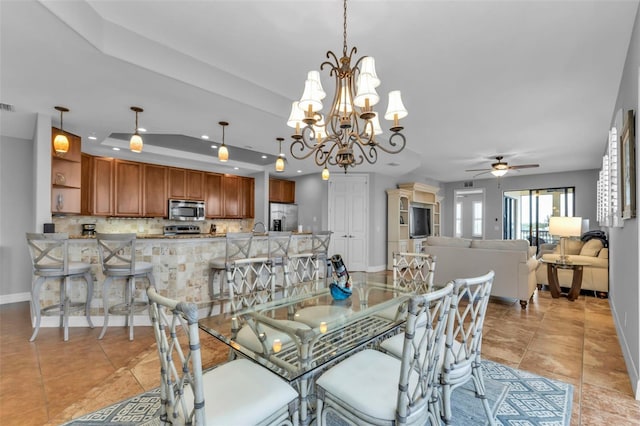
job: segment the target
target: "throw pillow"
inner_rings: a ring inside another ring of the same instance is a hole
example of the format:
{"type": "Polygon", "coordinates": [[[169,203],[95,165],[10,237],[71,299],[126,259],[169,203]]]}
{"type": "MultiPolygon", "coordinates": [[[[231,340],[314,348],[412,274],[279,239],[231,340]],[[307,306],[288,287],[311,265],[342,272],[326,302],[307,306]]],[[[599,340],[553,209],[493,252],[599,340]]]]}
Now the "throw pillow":
{"type": "MultiPolygon", "coordinates": [[[[570,239],[566,239],[565,244],[565,255],[579,255],[583,244],[582,241],[578,240],[570,239]]],[[[560,253],[561,249],[560,248],[560,241],[559,241],[553,253],[560,253]]]]}
{"type": "Polygon", "coordinates": [[[597,257],[600,251],[603,247],[602,241],[598,239],[591,239],[584,244],[580,252],[580,255],[584,256],[597,257]]]}

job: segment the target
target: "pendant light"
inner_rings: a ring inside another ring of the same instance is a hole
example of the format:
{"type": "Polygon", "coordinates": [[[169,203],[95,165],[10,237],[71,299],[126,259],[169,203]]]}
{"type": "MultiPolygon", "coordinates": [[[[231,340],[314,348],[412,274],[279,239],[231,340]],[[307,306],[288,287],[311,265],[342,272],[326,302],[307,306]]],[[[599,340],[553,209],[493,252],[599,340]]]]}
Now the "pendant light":
{"type": "Polygon", "coordinates": [[[222,128],[222,143],[218,150],[218,157],[219,161],[223,162],[227,162],[229,157],[229,153],[227,148],[225,144],[225,127],[229,125],[229,123],[224,121],[220,121],[219,124],[222,128]]]}
{"type": "Polygon", "coordinates": [[[279,137],[275,139],[278,141],[279,145],[279,154],[275,164],[275,168],[276,172],[283,172],[285,169],[284,155],[283,154],[281,145],[285,138],[279,137]]]}
{"type": "Polygon", "coordinates": [[[138,153],[142,152],[143,145],[143,141],[138,131],[138,113],[144,112],[142,108],[134,106],[130,107],[130,109],[135,112],[135,130],[130,140],[130,150],[133,152],[138,153]]]}
{"type": "Polygon", "coordinates": [[[60,132],[55,136],[54,143],[54,149],[57,155],[61,155],[67,153],[69,149],[69,141],[67,137],[64,133],[63,126],[63,113],[69,111],[69,109],[61,106],[55,106],[54,108],[60,112],[60,132]]]}
{"type": "Polygon", "coordinates": [[[328,181],[330,177],[330,173],[326,165],[322,171],[322,180],[327,181],[328,181]]]}

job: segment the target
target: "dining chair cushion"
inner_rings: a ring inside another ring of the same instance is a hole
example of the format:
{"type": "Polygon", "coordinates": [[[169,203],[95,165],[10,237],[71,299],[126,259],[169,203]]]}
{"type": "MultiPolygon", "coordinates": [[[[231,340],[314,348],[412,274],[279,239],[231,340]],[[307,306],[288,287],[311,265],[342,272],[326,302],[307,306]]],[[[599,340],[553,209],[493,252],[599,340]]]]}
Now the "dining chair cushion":
{"type": "MultiPolygon", "coordinates": [[[[398,358],[402,357],[403,346],[404,342],[404,333],[400,333],[385,340],[380,344],[380,348],[385,352],[398,358]]],[[[444,362],[444,348],[438,358],[437,371],[441,370],[444,362]]],[[[461,345],[457,340],[453,342],[454,353],[460,353],[459,349],[461,345]]],[[[424,334],[425,329],[417,330],[415,339],[420,340],[424,334]]],[[[460,358],[464,358],[464,355],[461,355],[460,358]]]]}
{"type": "MultiPolygon", "coordinates": [[[[238,359],[226,363],[203,374],[204,399],[206,410],[206,425],[249,425],[258,424],[290,402],[298,398],[298,393],[287,383],[265,368],[246,359],[238,359]],[[251,400],[250,409],[246,403],[251,400]]],[[[184,388],[187,406],[193,406],[193,396],[190,385],[184,388]]]]}
{"type": "Polygon", "coordinates": [[[322,322],[340,321],[338,320],[345,319],[352,314],[351,308],[347,306],[337,305],[319,305],[317,306],[312,306],[303,308],[297,311],[294,315],[295,321],[301,322],[311,327],[319,327],[322,322]]]}
{"type": "MultiPolygon", "coordinates": [[[[400,375],[401,361],[394,357],[375,350],[368,349],[357,353],[331,368],[316,381],[317,385],[355,409],[377,419],[391,422],[395,421],[398,395],[398,379],[400,375]]],[[[410,388],[414,387],[418,380],[418,374],[413,372],[410,381],[410,388]]]]}
{"type": "MultiPolygon", "coordinates": [[[[241,345],[257,353],[263,353],[263,347],[258,337],[252,328],[245,324],[238,332],[235,341],[241,345]]],[[[265,344],[267,348],[271,348],[275,339],[279,339],[283,347],[291,342],[291,336],[285,332],[277,330],[265,324],[261,324],[260,329],[266,336],[265,344]]],[[[288,320],[277,320],[282,323],[282,324],[295,329],[310,329],[310,327],[304,323],[288,320]]]]}

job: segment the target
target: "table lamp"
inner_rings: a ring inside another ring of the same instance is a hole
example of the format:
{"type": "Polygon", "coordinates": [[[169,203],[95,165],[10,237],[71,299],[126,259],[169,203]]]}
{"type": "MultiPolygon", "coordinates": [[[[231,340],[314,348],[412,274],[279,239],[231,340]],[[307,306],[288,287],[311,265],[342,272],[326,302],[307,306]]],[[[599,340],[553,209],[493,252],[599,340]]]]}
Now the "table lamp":
{"type": "Polygon", "coordinates": [[[561,263],[567,263],[568,258],[565,254],[566,237],[581,236],[582,221],[582,217],[566,217],[556,216],[549,219],[549,233],[552,235],[560,236],[560,253],[561,253],[559,261],[561,263]]]}

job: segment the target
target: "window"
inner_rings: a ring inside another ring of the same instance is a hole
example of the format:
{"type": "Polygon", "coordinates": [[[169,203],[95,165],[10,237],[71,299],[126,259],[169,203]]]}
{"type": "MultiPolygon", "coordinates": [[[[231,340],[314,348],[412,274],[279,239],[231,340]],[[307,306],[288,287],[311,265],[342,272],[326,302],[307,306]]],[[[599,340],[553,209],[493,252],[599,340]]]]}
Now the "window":
{"type": "Polygon", "coordinates": [[[459,203],[456,203],[455,226],[455,236],[457,237],[461,237],[462,235],[462,203],[458,202],[459,203]]]}
{"type": "Polygon", "coordinates": [[[473,202],[473,224],[472,237],[482,237],[483,233],[482,231],[483,225],[483,203],[479,201],[475,201],[477,202],[473,202]]]}

